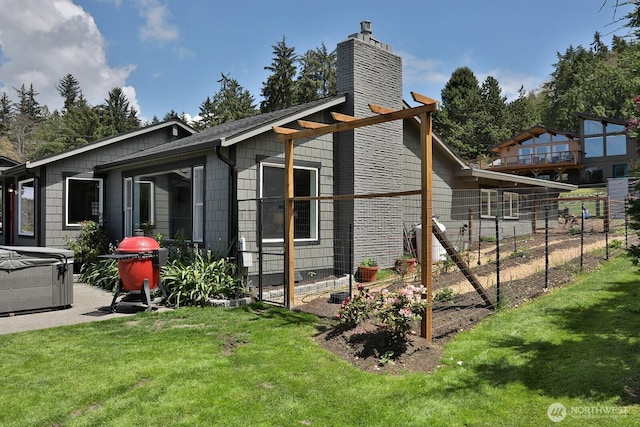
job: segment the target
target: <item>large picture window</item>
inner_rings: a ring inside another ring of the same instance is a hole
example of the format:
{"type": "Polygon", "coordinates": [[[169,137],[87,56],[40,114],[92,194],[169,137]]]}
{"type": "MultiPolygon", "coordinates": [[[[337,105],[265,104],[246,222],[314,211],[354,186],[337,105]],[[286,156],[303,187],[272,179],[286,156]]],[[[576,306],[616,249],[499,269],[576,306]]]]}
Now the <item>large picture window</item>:
{"type": "Polygon", "coordinates": [[[34,236],[35,222],[35,207],[34,186],[34,182],[33,178],[28,180],[20,181],[18,184],[18,210],[19,214],[18,219],[18,234],[26,236],[34,236]]]}
{"type": "Polygon", "coordinates": [[[495,218],[497,214],[498,202],[498,194],[497,190],[481,189],[480,212],[482,218],[495,218]]]}
{"type": "Polygon", "coordinates": [[[125,235],[130,235],[138,230],[150,235],[162,234],[166,239],[182,239],[198,242],[203,241],[204,237],[204,167],[199,165],[194,167],[184,167],[144,174],[125,178],[123,200],[125,220],[125,235]]]}
{"type": "MultiPolygon", "coordinates": [[[[261,175],[262,218],[262,234],[265,241],[282,242],[284,238],[284,190],[285,174],[284,165],[261,163],[261,175]]],[[[306,201],[295,201],[294,206],[294,241],[318,241],[318,203],[315,199],[306,201]]],[[[318,169],[311,167],[302,167],[294,166],[294,197],[314,197],[318,196],[318,169]]]]}
{"type": "Polygon", "coordinates": [[[68,177],[66,180],[66,198],[65,202],[66,210],[66,226],[80,226],[83,221],[93,221],[100,223],[103,215],[102,178],[84,178],[68,177]]]}

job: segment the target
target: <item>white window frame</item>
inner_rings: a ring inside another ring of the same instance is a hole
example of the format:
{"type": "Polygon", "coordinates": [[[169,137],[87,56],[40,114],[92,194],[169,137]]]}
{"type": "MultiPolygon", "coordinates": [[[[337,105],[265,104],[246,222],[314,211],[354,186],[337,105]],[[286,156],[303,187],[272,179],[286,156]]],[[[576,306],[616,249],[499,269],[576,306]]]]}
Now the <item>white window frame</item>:
{"type": "Polygon", "coordinates": [[[97,182],[99,187],[98,196],[98,223],[102,223],[103,213],[104,213],[103,208],[104,204],[103,203],[103,179],[94,177],[72,177],[74,176],[65,178],[65,227],[78,227],[82,225],[81,223],[73,223],[69,222],[70,193],[70,181],[90,181],[97,182]]]}
{"type": "MultiPolygon", "coordinates": [[[[311,225],[310,232],[310,238],[294,238],[294,242],[315,242],[319,241],[319,205],[318,200],[310,200],[310,216],[309,220],[311,225]]],[[[315,176],[312,181],[314,186],[311,197],[318,197],[319,193],[319,167],[299,166],[294,165],[294,169],[312,171],[315,176]]],[[[263,198],[263,190],[264,168],[267,167],[284,169],[284,164],[261,162],[260,167],[259,198],[263,198]]],[[[274,243],[283,242],[285,238],[264,238],[263,243],[274,243]]]]}
{"type": "Polygon", "coordinates": [[[127,177],[124,179],[123,200],[124,230],[124,237],[131,237],[133,234],[133,177],[127,177]]]}
{"type": "MultiPolygon", "coordinates": [[[[135,189],[137,186],[137,193],[141,193],[141,189],[142,185],[149,185],[149,200],[150,206],[149,219],[148,219],[151,224],[155,224],[155,191],[154,182],[149,180],[136,180],[135,183],[134,192],[136,192],[135,189]]],[[[140,194],[138,194],[138,202],[140,199],[140,194]]],[[[139,208],[138,210],[138,216],[139,214],[139,208]]]]}
{"type": "Polygon", "coordinates": [[[508,219],[519,219],[519,193],[505,191],[502,193],[503,203],[503,218],[508,219]]]}
{"type": "Polygon", "coordinates": [[[495,189],[481,189],[480,206],[480,214],[481,218],[495,218],[497,214],[498,204],[498,191],[495,189]],[[483,194],[487,194],[487,205],[484,204],[484,199],[483,194]],[[493,207],[493,209],[490,208],[493,207]]]}
{"type": "Polygon", "coordinates": [[[18,182],[18,235],[25,236],[35,236],[35,225],[36,224],[35,217],[35,187],[34,178],[23,180],[18,182]],[[24,187],[29,183],[33,184],[29,187],[33,189],[33,205],[32,203],[33,210],[32,214],[33,218],[33,230],[29,231],[23,230],[22,212],[23,208],[22,203],[22,195],[24,187]]]}
{"type": "Polygon", "coordinates": [[[204,166],[194,166],[192,170],[192,201],[193,205],[192,210],[192,241],[199,242],[204,242],[204,166]]]}

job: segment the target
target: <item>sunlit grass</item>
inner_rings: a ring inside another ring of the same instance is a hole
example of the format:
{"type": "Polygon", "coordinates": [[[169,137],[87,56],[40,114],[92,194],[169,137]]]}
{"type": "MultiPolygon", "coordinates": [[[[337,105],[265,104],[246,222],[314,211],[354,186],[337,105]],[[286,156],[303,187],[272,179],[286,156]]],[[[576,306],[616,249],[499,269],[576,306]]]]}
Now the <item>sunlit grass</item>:
{"type": "Polygon", "coordinates": [[[314,342],[319,320],[311,315],[260,305],[242,309],[185,309],[60,328],[0,336],[1,362],[0,426],[159,425],[291,426],[512,425],[550,425],[546,409],[556,401],[568,408],[605,407],[627,411],[618,418],[583,419],[571,414],[560,425],[637,425],[640,390],[640,289],[637,270],[625,258],[617,258],[593,274],[515,310],[503,310],[447,345],[440,369],[431,374],[378,375],[361,372],[314,342]]]}

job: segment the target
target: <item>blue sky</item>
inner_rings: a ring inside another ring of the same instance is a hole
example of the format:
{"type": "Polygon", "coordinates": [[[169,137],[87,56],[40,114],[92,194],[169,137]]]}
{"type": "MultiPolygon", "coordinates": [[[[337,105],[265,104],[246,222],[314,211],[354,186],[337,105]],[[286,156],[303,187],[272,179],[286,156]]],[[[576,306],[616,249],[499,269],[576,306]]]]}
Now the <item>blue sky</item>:
{"type": "Polygon", "coordinates": [[[405,98],[409,100],[409,90],[437,99],[454,69],[463,66],[471,67],[481,83],[489,74],[498,80],[505,96],[514,99],[520,86],[532,91],[549,78],[557,52],[564,52],[569,45],[589,47],[597,30],[609,45],[612,33],[623,35],[627,30],[612,22],[628,13],[630,7],[614,10],[615,0],[459,0],[333,1],[312,2],[281,0],[232,1],[200,0],[0,0],[0,91],[6,91],[11,99],[16,99],[14,87],[33,84],[40,103],[54,109],[61,107],[62,101],[55,88],[60,78],[69,73],[77,78],[89,103],[94,105],[102,103],[111,87],[122,87],[143,120],[150,120],[154,115],[161,118],[170,110],[195,116],[202,101],[219,90],[220,73],[230,74],[259,101],[262,83],[269,74],[264,69],[272,60],[272,46],[283,38],[300,54],[324,44],[331,50],[349,35],[359,31],[361,21],[372,21],[373,37],[390,45],[403,59],[405,98]]]}

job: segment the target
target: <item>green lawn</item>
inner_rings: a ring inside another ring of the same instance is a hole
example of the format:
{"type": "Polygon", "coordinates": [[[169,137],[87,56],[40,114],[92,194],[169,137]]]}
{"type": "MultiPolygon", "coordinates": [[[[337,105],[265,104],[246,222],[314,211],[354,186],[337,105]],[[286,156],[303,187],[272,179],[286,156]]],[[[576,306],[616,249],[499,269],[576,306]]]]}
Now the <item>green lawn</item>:
{"type": "Polygon", "coordinates": [[[316,345],[313,340],[318,320],[312,316],[266,306],[232,310],[214,309],[185,309],[160,313],[144,313],[131,317],[68,327],[0,336],[0,426],[172,426],[301,426],[440,426],[636,425],[640,424],[640,275],[627,259],[618,257],[587,277],[519,308],[502,311],[489,318],[473,330],[462,333],[446,347],[442,367],[432,374],[379,375],[361,372],[316,345]],[[551,423],[546,411],[552,403],[562,403],[568,413],[561,423],[551,423]]]}

